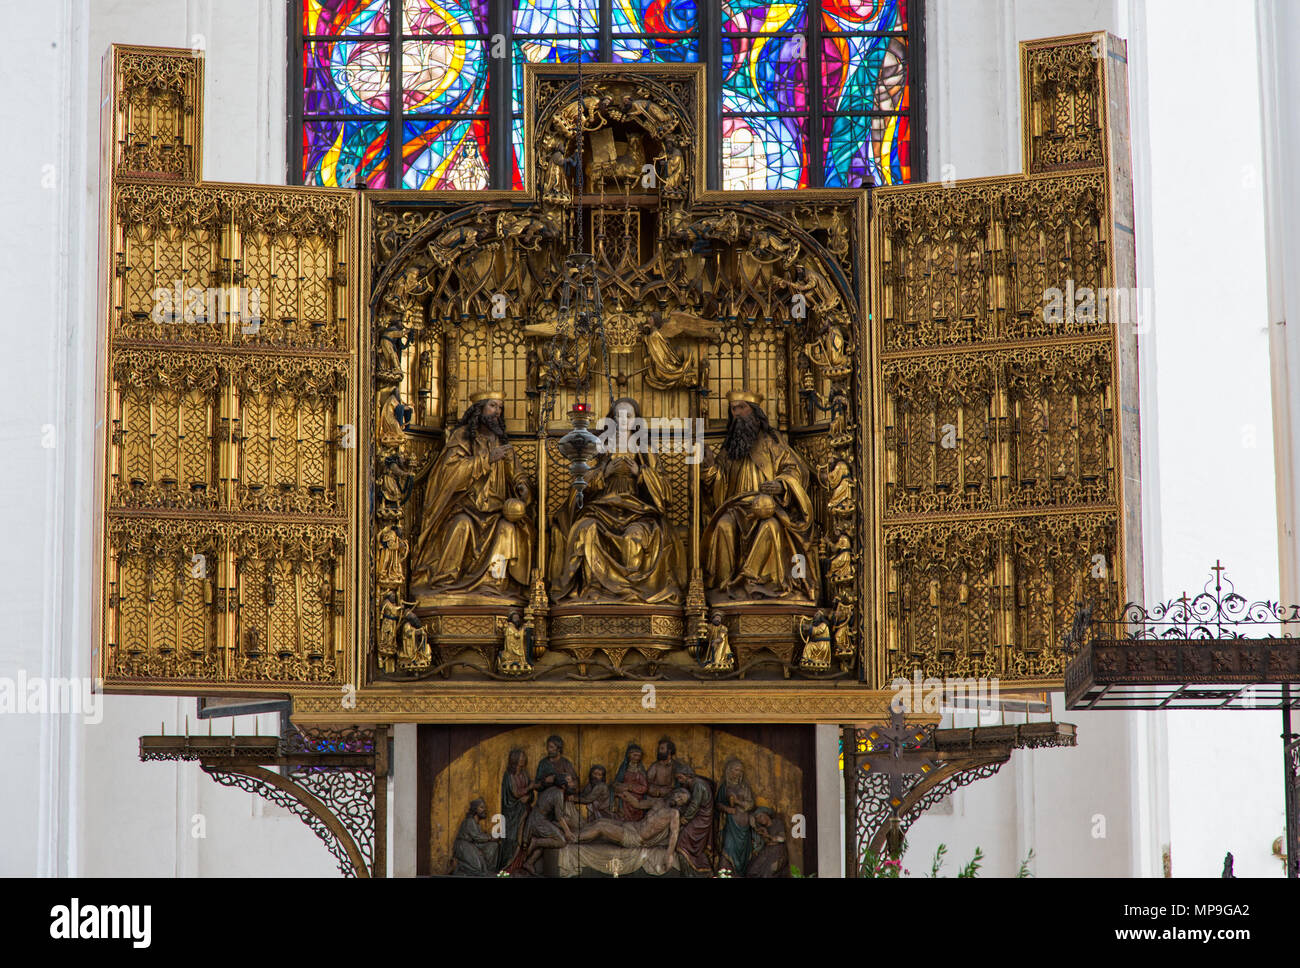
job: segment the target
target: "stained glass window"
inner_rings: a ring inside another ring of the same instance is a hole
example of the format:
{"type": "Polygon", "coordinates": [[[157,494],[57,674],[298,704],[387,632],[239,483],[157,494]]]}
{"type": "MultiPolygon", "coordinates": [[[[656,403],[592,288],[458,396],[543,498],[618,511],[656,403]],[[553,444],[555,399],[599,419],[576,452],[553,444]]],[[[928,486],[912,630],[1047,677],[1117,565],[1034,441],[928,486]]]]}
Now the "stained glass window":
{"type": "Polygon", "coordinates": [[[302,183],[312,185],[459,189],[470,190],[488,187],[489,0],[302,0],[302,96],[300,117],[302,183]]]}
{"type": "Polygon", "coordinates": [[[748,189],[856,186],[910,181],[920,162],[918,99],[913,98],[921,61],[920,23],[909,20],[908,0],[508,0],[300,0],[302,16],[293,72],[293,167],[304,184],[453,189],[521,188],[523,64],[531,63],[704,61],[721,95],[711,103],[708,130],[711,186],[748,189]]]}
{"type": "Polygon", "coordinates": [[[912,180],[911,64],[919,59],[919,25],[908,24],[908,0],[796,0],[790,3],[761,0],[721,0],[722,66],[721,187],[733,189],[780,189],[812,186],[847,187],[903,183],[912,180]]]}

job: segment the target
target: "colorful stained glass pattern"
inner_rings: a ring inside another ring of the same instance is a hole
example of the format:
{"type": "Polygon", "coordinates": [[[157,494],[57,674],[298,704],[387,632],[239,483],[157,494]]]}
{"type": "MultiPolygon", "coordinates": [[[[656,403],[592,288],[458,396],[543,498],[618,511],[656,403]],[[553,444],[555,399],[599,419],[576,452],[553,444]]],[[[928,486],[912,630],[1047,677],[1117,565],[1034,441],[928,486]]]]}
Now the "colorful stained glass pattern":
{"type": "Polygon", "coordinates": [[[404,33],[423,36],[460,36],[464,34],[488,34],[488,0],[417,0],[402,0],[402,28],[404,33]]]}
{"type": "Polygon", "coordinates": [[[524,122],[521,116],[512,119],[511,125],[512,141],[512,180],[511,189],[523,189],[522,175],[520,164],[520,159],[523,154],[524,122]]]}
{"type": "Polygon", "coordinates": [[[515,35],[551,35],[571,33],[597,32],[599,24],[599,0],[516,0],[513,12],[513,31],[515,35]]]}
{"type": "Polygon", "coordinates": [[[697,25],[697,5],[695,0],[611,0],[611,29],[614,34],[673,34],[682,35],[696,31],[697,25]]]}
{"type": "Polygon", "coordinates": [[[898,112],[904,110],[907,87],[907,48],[905,39],[887,36],[860,36],[856,37],[824,37],[822,44],[823,109],[827,112],[868,111],[883,111],[898,112]]]}
{"type": "Polygon", "coordinates": [[[723,33],[749,33],[802,32],[807,30],[807,11],[805,2],[769,2],[765,0],[723,0],[721,5],[723,33]]]}
{"type": "Polygon", "coordinates": [[[808,87],[806,41],[802,35],[783,37],[736,38],[723,35],[723,112],[773,111],[806,111],[808,104],[808,87]]]}
{"type": "Polygon", "coordinates": [[[303,35],[356,36],[360,35],[385,36],[389,33],[389,0],[303,0],[303,35]]]}
{"type": "Polygon", "coordinates": [[[615,35],[612,39],[612,61],[618,63],[670,63],[695,62],[699,60],[698,41],[697,37],[632,37],[615,35]]]}
{"type": "Polygon", "coordinates": [[[306,121],[303,125],[303,184],[317,186],[344,187],[349,171],[353,173],[355,185],[364,185],[371,188],[383,188],[386,184],[387,135],[388,131],[387,119],[376,120],[306,121]]]}
{"type": "Polygon", "coordinates": [[[722,122],[722,188],[728,190],[748,190],[791,189],[808,187],[807,140],[807,119],[802,117],[723,117],[722,122]]]}
{"type": "Polygon", "coordinates": [[[439,121],[408,121],[404,123],[403,166],[402,188],[413,189],[479,190],[488,187],[487,124],[485,120],[468,120],[450,119],[439,121]]]}
{"type": "Polygon", "coordinates": [[[819,112],[826,116],[816,141],[825,152],[820,162],[822,185],[839,187],[897,183],[911,179],[907,37],[907,0],[822,0],[811,7],[820,13],[820,76],[809,75],[809,4],[803,1],[779,3],[762,0],[722,0],[723,144],[723,188],[799,188],[810,182],[806,147],[787,143],[797,128],[802,134],[809,113],[819,112]]]}
{"type": "Polygon", "coordinates": [[[909,117],[905,114],[867,116],[844,116],[825,119],[826,135],[822,142],[825,155],[824,183],[826,187],[862,187],[873,183],[879,185],[904,183],[911,180],[909,117]]]}
{"type": "Polygon", "coordinates": [[[897,32],[907,31],[906,0],[822,0],[823,32],[846,31],[897,32]]]}
{"type": "Polygon", "coordinates": [[[387,112],[389,105],[389,48],[386,43],[347,41],[330,42],[310,41],[304,45],[303,66],[304,100],[303,105],[304,115],[345,114],[349,115],[387,112]]]}
{"type": "Polygon", "coordinates": [[[523,63],[597,62],[603,56],[615,62],[699,62],[709,54],[721,59],[722,187],[734,189],[792,189],[817,184],[840,187],[906,182],[912,178],[910,108],[909,0],[708,0],[721,28],[721,49],[707,53],[701,45],[700,0],[508,0],[429,0],[301,0],[303,56],[302,97],[304,182],[329,186],[343,179],[337,166],[352,166],[357,183],[381,188],[389,177],[406,188],[476,189],[488,186],[490,10],[500,1],[512,19],[512,96],[510,117],[494,120],[512,140],[512,187],[522,188],[520,161],[523,151],[523,63]],[[387,131],[402,129],[401,172],[388,172],[387,131]],[[820,33],[818,77],[811,74],[808,44],[813,25],[820,33]],[[400,71],[400,103],[390,103],[390,76],[400,71]],[[394,21],[404,36],[400,48],[388,46],[394,21]],[[602,56],[601,9],[610,17],[602,56]]]}
{"type": "Polygon", "coordinates": [[[425,40],[403,42],[402,66],[403,108],[406,113],[444,114],[467,113],[483,108],[488,76],[485,42],[477,40],[425,40]]]}

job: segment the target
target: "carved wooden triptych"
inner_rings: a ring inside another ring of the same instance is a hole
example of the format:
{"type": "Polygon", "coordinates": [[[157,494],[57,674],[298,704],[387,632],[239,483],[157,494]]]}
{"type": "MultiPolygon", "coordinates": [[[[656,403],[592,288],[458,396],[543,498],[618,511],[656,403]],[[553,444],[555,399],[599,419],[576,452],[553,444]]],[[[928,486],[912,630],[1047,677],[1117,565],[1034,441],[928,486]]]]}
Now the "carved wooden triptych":
{"type": "Polygon", "coordinates": [[[695,65],[530,67],[525,74],[525,188],[518,192],[437,193],[276,188],[201,182],[202,61],[186,52],[115,46],[107,61],[102,417],[100,667],[110,690],[293,694],[296,716],[316,721],[569,722],[670,718],[680,722],[849,722],[880,716],[895,676],[986,677],[1032,690],[1060,682],[1060,639],[1076,601],[1121,599],[1136,573],[1134,320],[1119,318],[1133,283],[1127,152],[1121,43],[1101,34],[1023,44],[1025,174],[863,191],[709,192],[704,189],[704,69],[695,65]],[[570,431],[608,415],[645,433],[577,467],[570,431]]]}

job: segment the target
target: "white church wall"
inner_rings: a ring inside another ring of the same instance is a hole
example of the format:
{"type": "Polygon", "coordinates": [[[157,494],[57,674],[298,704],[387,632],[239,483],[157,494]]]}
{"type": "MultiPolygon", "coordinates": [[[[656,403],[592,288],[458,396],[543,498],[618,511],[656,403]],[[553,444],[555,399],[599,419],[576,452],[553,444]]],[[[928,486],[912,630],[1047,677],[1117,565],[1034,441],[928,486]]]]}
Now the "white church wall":
{"type": "MultiPolygon", "coordinates": [[[[1220,558],[1240,591],[1252,597],[1275,599],[1279,590],[1266,287],[1255,18],[1251,3],[1234,4],[1232,17],[1208,0],[1148,4],[1151,99],[1160,108],[1151,115],[1154,289],[1158,311],[1154,324],[1159,347],[1159,434],[1164,598],[1200,591],[1215,560],[1220,558]],[[1214,22],[1215,62],[1240,70],[1232,89],[1204,82],[1204,27],[1214,22]],[[1196,144],[1216,126],[1223,137],[1196,144]]],[[[1173,871],[1176,876],[1216,876],[1229,849],[1239,876],[1280,876],[1283,867],[1271,854],[1271,843],[1283,830],[1279,713],[1183,712],[1168,716],[1173,871]]]]}
{"type": "MultiPolygon", "coordinates": [[[[169,734],[183,729],[186,714],[195,733],[208,727],[198,722],[193,699],[107,697],[103,724],[85,728],[78,797],[78,852],[70,872],[87,875],[233,876],[337,876],[334,859],[302,821],[248,793],[218,785],[191,763],[139,763],[138,736],[165,728],[169,734]]],[[[89,66],[85,96],[88,105],[100,104],[100,58],[110,43],[189,47],[205,51],[203,176],[206,180],[283,184],[285,171],[284,5],[253,0],[195,0],[182,4],[165,0],[138,0],[128,4],[90,6],[87,21],[75,29],[86,30],[85,53],[89,66]]],[[[79,145],[90,157],[81,229],[90,240],[98,238],[98,169],[94,162],[99,141],[98,107],[87,116],[79,145]]],[[[95,340],[94,308],[89,305],[77,338],[95,340]]],[[[88,600],[91,575],[89,557],[80,562],[78,579],[88,600]]],[[[84,275],[90,293],[98,272],[92,245],[84,275]]],[[[93,397],[87,392],[76,399],[87,421],[93,420],[93,397]]],[[[274,716],[261,716],[258,728],[264,736],[277,728],[274,716]]],[[[254,732],[253,716],[236,723],[237,732],[254,732]]],[[[73,640],[84,651],[89,625],[73,640]]],[[[213,724],[217,733],[231,731],[226,719],[213,724]]]]}

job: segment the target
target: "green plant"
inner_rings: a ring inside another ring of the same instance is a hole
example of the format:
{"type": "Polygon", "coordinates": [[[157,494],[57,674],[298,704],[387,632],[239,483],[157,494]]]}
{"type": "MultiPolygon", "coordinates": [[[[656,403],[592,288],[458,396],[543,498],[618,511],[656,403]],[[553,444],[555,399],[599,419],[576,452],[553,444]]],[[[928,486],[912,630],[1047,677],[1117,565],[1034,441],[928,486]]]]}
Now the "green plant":
{"type": "Polygon", "coordinates": [[[937,847],[933,861],[930,876],[932,878],[937,878],[940,870],[943,864],[947,849],[946,845],[941,843],[937,847]]]}
{"type": "Polygon", "coordinates": [[[1031,847],[1025,858],[1022,862],[1016,877],[1021,879],[1030,878],[1034,876],[1030,869],[1030,864],[1036,855],[1034,851],[1031,847]]]}
{"type": "MultiPolygon", "coordinates": [[[[882,878],[910,876],[910,871],[902,867],[902,859],[908,848],[905,840],[898,857],[892,859],[886,854],[877,854],[869,850],[864,851],[859,877],[882,878]]],[[[956,876],[960,878],[977,878],[986,858],[981,848],[977,846],[970,861],[962,867],[956,876]]],[[[937,846],[932,862],[929,877],[938,877],[947,857],[948,851],[946,844],[941,843],[937,846]]],[[[1030,878],[1034,876],[1030,866],[1035,857],[1035,852],[1031,847],[1019,868],[1016,878],[1030,878]]]]}
{"type": "Polygon", "coordinates": [[[971,860],[958,874],[958,878],[973,878],[977,877],[984,856],[981,849],[977,845],[974,855],[971,860]]]}
{"type": "Polygon", "coordinates": [[[910,871],[902,868],[902,858],[908,848],[905,840],[897,858],[892,858],[886,853],[878,854],[868,849],[863,855],[859,876],[873,878],[897,878],[901,876],[910,876],[910,871]]]}

